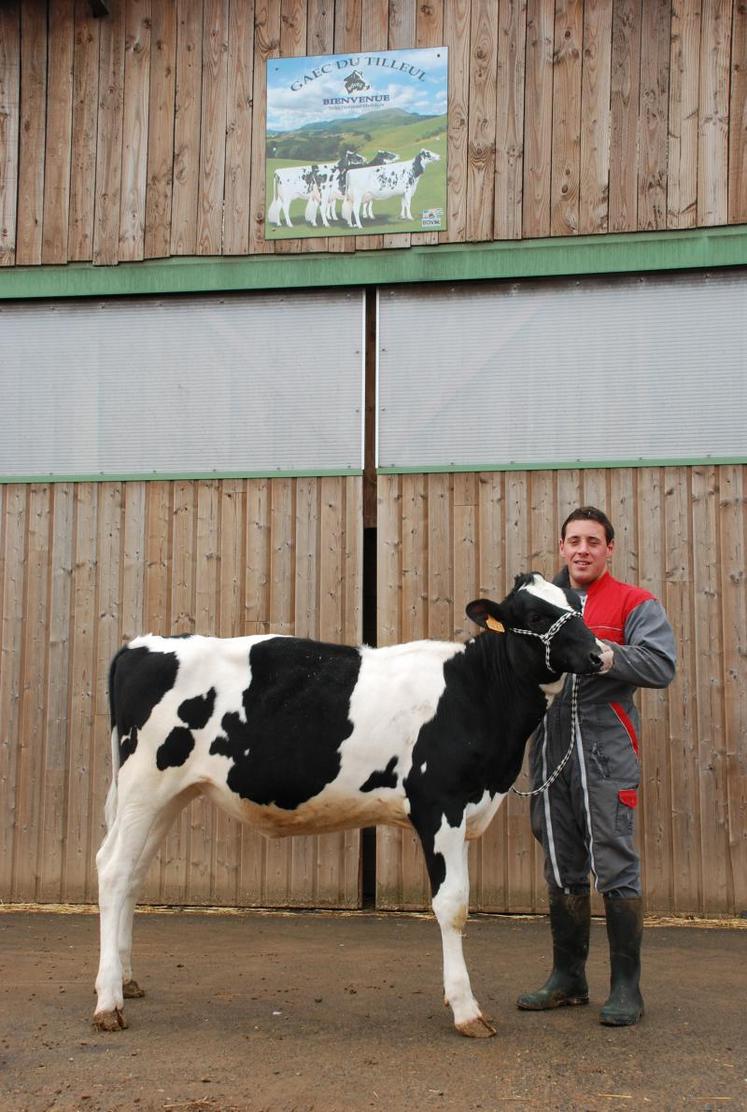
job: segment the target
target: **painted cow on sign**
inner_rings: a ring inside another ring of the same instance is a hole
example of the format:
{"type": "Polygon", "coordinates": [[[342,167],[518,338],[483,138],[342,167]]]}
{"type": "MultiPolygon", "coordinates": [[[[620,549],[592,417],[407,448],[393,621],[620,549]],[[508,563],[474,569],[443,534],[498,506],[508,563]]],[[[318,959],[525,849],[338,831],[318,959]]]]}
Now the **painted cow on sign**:
{"type": "Polygon", "coordinates": [[[113,777],[106,804],[107,835],[98,853],[101,950],[94,1023],[103,1031],[124,1027],[123,998],[143,995],[133,977],[131,959],[133,914],[140,885],[160,843],[178,812],[201,792],[228,813],[270,836],[314,833],[381,824],[415,827],[422,844],[431,884],[434,911],[442,932],[445,994],[460,1033],[478,1037],[494,1033],[473,996],[461,946],[469,895],[467,843],[484,832],[521,768],[526,740],[541,720],[566,671],[586,675],[600,670],[599,645],[579,614],[577,597],[533,574],[518,576],[512,591],[500,605],[482,598],[467,606],[468,617],[488,631],[465,644],[421,641],[381,648],[355,648],[275,635],[223,638],[138,636],[116,654],[110,669],[113,777]]]}

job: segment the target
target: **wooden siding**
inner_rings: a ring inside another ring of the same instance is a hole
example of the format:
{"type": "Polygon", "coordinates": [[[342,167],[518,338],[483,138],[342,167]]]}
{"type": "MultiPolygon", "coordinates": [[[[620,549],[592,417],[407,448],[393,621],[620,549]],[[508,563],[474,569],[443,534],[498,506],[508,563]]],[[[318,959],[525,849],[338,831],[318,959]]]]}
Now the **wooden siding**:
{"type": "Polygon", "coordinates": [[[8,265],[90,260],[98,264],[181,255],[235,255],[383,249],[426,243],[498,240],[716,225],[747,222],[747,14],[736,0],[439,0],[249,0],[229,4],[227,0],[112,0],[110,17],[93,19],[87,0],[6,0],[0,13],[0,264],[8,265]],[[392,49],[442,44],[449,47],[448,231],[441,233],[265,242],[264,182],[265,66],[267,58],[347,51],[392,49]]]}
{"type": "MultiPolygon", "coordinates": [[[[360,477],[31,485],[0,485],[0,898],[6,901],[85,902],[96,899],[94,856],[103,835],[103,805],[110,777],[108,664],[121,642],[140,632],[201,632],[228,636],[279,631],[356,644],[361,640],[362,484],[360,477]]],[[[144,901],[163,903],[354,907],[359,905],[359,832],[268,841],[197,800],[180,815],[146,881],[144,901]]]]}
{"type": "MultiPolygon", "coordinates": [[[[740,466],[381,476],[379,480],[379,644],[423,637],[463,639],[474,632],[464,616],[464,604],[476,596],[504,597],[517,571],[535,569],[550,577],[558,569],[557,544],[560,523],[573,506],[589,502],[606,509],[618,531],[612,572],[648,588],[663,601],[675,629],[679,655],[678,675],[668,691],[641,691],[642,737],[641,805],[638,824],[647,912],[721,916],[740,914],[747,906],[747,773],[743,743],[747,734],[747,701],[744,664],[747,653],[747,594],[744,571],[747,540],[747,468],[740,466]]],[[[531,835],[527,801],[510,794],[488,832],[470,848],[472,908],[497,912],[532,912],[546,907],[541,852],[531,835]]],[[[392,829],[378,831],[378,907],[420,908],[428,905],[429,889],[415,835],[392,829]]],[[[528,786],[524,772],[518,786],[528,786]]]]}

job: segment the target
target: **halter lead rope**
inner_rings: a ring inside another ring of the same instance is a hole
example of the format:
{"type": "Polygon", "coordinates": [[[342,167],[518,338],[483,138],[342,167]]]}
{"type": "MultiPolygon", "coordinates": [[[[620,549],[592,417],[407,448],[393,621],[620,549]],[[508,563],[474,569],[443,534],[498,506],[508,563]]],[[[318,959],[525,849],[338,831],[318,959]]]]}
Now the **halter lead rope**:
{"type": "MultiPolygon", "coordinates": [[[[576,737],[578,719],[577,704],[578,675],[572,675],[571,702],[571,739],[568,749],[558,765],[550,776],[538,788],[528,791],[521,791],[512,786],[510,790],[518,796],[526,798],[533,797],[546,792],[558,777],[568,762],[572,754],[576,737]]],[[[562,615],[550,628],[546,633],[540,634],[533,631],[513,628],[512,632],[537,638],[543,642],[545,649],[545,660],[546,666],[551,672],[550,659],[550,652],[552,639],[562,626],[572,617],[583,617],[578,611],[568,611],[562,615]]]]}

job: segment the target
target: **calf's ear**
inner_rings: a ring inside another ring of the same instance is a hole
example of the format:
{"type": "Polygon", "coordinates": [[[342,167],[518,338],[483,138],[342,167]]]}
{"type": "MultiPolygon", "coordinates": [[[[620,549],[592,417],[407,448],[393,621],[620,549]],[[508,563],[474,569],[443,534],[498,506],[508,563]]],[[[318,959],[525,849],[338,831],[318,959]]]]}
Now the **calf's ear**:
{"type": "Polygon", "coordinates": [[[466,608],[466,615],[475,623],[485,629],[500,633],[505,632],[505,627],[500,606],[488,599],[478,599],[469,603],[466,608]]]}

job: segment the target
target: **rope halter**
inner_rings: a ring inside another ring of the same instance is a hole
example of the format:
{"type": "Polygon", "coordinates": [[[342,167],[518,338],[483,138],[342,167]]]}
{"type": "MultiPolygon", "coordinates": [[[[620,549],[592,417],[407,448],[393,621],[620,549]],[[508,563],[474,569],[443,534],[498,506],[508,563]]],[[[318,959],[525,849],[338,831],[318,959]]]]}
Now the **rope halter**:
{"type": "Polygon", "coordinates": [[[553,671],[550,662],[550,653],[552,640],[566,622],[572,618],[582,618],[582,614],[575,610],[570,610],[563,613],[547,631],[546,633],[541,634],[531,630],[509,627],[512,632],[519,634],[536,638],[542,641],[545,647],[545,661],[548,671],[553,671]]]}

